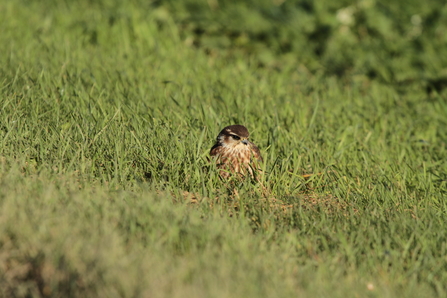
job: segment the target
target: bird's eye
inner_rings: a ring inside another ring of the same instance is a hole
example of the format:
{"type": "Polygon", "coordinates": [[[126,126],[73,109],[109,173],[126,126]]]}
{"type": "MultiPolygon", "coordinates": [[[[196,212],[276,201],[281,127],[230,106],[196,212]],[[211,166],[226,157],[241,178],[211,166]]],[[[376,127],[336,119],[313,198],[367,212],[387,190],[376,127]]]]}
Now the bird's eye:
{"type": "Polygon", "coordinates": [[[235,135],[231,135],[234,140],[240,140],[240,137],[235,135]]]}

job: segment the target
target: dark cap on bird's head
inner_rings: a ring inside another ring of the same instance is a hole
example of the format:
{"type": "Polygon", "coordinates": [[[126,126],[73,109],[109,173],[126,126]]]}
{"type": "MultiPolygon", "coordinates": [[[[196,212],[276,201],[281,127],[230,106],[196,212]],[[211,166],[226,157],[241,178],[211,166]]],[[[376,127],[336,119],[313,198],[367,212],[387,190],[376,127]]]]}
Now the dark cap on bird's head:
{"type": "Polygon", "coordinates": [[[218,134],[221,135],[229,135],[233,134],[238,136],[242,138],[247,138],[249,137],[249,133],[247,128],[245,126],[241,125],[233,125],[223,128],[222,131],[218,134]]]}

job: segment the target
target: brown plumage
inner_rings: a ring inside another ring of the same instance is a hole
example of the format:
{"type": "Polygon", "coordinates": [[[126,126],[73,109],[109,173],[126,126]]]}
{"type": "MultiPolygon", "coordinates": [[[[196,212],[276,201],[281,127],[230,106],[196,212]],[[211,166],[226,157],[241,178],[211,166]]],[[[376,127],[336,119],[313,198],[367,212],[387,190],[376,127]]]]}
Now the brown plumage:
{"type": "Polygon", "coordinates": [[[247,128],[241,125],[232,125],[224,128],[217,137],[215,145],[210,149],[210,155],[215,158],[217,168],[221,169],[220,174],[222,178],[228,178],[233,173],[244,175],[248,172],[253,178],[254,174],[253,169],[257,170],[259,165],[262,161],[261,153],[257,146],[248,140],[249,134],[247,128]]]}

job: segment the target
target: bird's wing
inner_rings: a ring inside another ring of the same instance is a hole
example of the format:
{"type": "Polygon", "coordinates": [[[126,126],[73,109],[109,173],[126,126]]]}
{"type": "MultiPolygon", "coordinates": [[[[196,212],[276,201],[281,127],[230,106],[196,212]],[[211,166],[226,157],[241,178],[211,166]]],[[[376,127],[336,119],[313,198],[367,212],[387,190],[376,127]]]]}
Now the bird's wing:
{"type": "Polygon", "coordinates": [[[262,159],[261,153],[258,147],[254,144],[250,142],[250,146],[253,154],[255,158],[261,162],[263,162],[263,157],[262,159]]]}
{"type": "Polygon", "coordinates": [[[211,148],[210,152],[210,156],[216,156],[221,154],[222,146],[221,146],[217,143],[211,148]]]}

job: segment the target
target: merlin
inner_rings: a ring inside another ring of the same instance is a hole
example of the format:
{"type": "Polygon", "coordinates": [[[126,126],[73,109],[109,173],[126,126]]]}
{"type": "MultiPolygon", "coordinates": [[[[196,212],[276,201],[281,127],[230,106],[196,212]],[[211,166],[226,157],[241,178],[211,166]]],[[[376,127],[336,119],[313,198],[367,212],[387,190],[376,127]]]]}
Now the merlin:
{"type": "Polygon", "coordinates": [[[253,170],[257,170],[257,163],[262,161],[261,153],[257,146],[248,140],[249,138],[249,133],[246,127],[239,125],[233,125],[223,128],[217,137],[215,145],[211,148],[210,153],[211,157],[214,157],[217,165],[217,168],[220,169],[220,175],[222,178],[226,178],[230,177],[231,173],[237,173],[243,176],[248,172],[253,177],[254,175],[253,170]]]}

